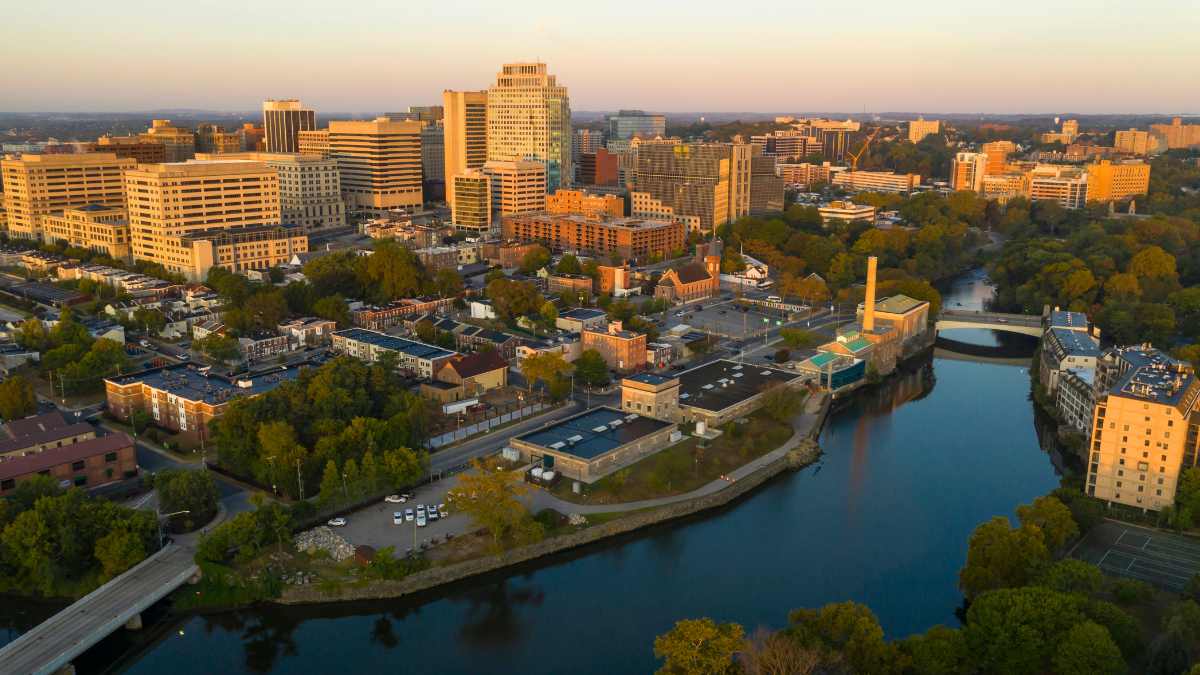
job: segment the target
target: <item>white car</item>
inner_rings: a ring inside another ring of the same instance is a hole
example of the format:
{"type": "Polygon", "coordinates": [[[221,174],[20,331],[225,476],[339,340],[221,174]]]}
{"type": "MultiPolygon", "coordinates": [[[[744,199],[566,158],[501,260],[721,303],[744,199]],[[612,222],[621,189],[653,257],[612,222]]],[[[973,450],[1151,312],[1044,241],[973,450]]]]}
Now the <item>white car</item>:
{"type": "Polygon", "coordinates": [[[404,514],[404,518],[406,522],[411,522],[414,518],[414,511],[410,508],[405,510],[404,514]]]}
{"type": "Polygon", "coordinates": [[[431,506],[428,512],[428,519],[432,521],[433,520],[438,520],[440,516],[439,512],[435,506],[431,506]]]}
{"type": "Polygon", "coordinates": [[[328,521],[328,526],[333,527],[343,527],[347,525],[347,519],[339,517],[338,518],[334,518],[328,521]]]}
{"type": "Polygon", "coordinates": [[[416,508],[417,516],[424,516],[426,513],[426,506],[423,504],[419,504],[416,508]]]}
{"type": "Polygon", "coordinates": [[[416,521],[417,527],[424,527],[428,524],[424,515],[418,515],[416,521]]]}
{"type": "Polygon", "coordinates": [[[393,525],[401,525],[404,521],[404,514],[398,511],[393,513],[393,525]]]}
{"type": "Polygon", "coordinates": [[[401,495],[390,495],[385,498],[385,502],[390,503],[403,503],[407,500],[401,495]]]}

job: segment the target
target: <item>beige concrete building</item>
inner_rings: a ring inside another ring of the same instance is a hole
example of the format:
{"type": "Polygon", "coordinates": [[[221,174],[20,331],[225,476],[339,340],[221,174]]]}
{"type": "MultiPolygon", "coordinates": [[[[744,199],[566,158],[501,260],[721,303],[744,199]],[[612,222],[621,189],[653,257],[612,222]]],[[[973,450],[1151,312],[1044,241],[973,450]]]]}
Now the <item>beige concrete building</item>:
{"type": "Polygon", "coordinates": [[[140,136],[113,136],[107,135],[99,138],[91,148],[92,152],[108,152],[122,158],[133,158],[139,163],[160,163],[166,161],[166,146],[160,142],[146,140],[140,136]]]}
{"type": "Polygon", "coordinates": [[[194,157],[196,144],[195,135],[192,131],[174,126],[169,120],[161,119],[154,119],[149,129],[138,137],[147,142],[157,142],[165,145],[165,162],[182,162],[194,157]]]}
{"type": "Polygon", "coordinates": [[[1083,207],[1088,198],[1088,176],[1083,170],[1077,167],[1062,165],[1039,165],[1030,172],[1029,198],[1035,201],[1040,200],[1055,201],[1065,208],[1074,209],[1083,207]]]}
{"type": "Polygon", "coordinates": [[[677,215],[699,217],[701,230],[706,232],[749,213],[752,145],[736,143],[680,143],[650,141],[640,143],[637,150],[636,191],[648,193],[663,204],[671,206],[677,215]]]}
{"type": "Polygon", "coordinates": [[[983,188],[983,181],[987,173],[989,157],[986,153],[959,152],[952,161],[950,186],[952,190],[980,192],[983,188]]]}
{"type": "Polygon", "coordinates": [[[489,177],[493,215],[504,216],[543,211],[546,207],[547,173],[545,164],[538,161],[488,161],[481,171],[489,177]]]}
{"type": "Polygon", "coordinates": [[[287,153],[248,152],[220,155],[197,154],[197,160],[244,160],[260,162],[278,172],[281,219],[282,224],[298,226],[305,233],[346,226],[345,205],[342,200],[338,167],[336,159],[310,155],[287,153]]]}
{"type": "Polygon", "coordinates": [[[1200,383],[1189,364],[1175,360],[1149,346],[1112,349],[1097,362],[1096,381],[1097,398],[1093,414],[1090,454],[1087,475],[1087,494],[1103,500],[1154,511],[1173,505],[1179,477],[1183,471],[1197,464],[1197,401],[1200,396],[1200,383]]]}
{"type": "Polygon", "coordinates": [[[124,207],[122,173],[137,166],[136,160],[107,153],[71,154],[25,155],[20,158],[9,157],[0,161],[3,191],[3,202],[7,217],[7,231],[10,237],[26,239],[40,239],[43,233],[42,218],[56,212],[91,204],[124,207]]]}
{"type": "Polygon", "coordinates": [[[920,183],[920,176],[916,174],[899,174],[892,172],[866,171],[846,171],[834,174],[832,180],[833,185],[852,191],[864,191],[907,194],[913,191],[920,183]]]}
{"type": "MultiPolygon", "coordinates": [[[[456,230],[463,230],[474,233],[486,233],[492,230],[492,210],[491,177],[477,169],[470,169],[459,173],[452,178],[452,188],[458,196],[453,203],[452,212],[452,220],[456,230]]],[[[448,185],[448,195],[451,190],[448,185]]]]}
{"type": "MultiPolygon", "coordinates": [[[[238,228],[280,224],[279,178],[276,171],[260,162],[233,160],[144,165],[125,173],[125,186],[133,255],[135,259],[159,263],[192,279],[203,279],[212,264],[217,264],[220,258],[217,252],[195,251],[193,243],[183,239],[188,235],[238,228]]],[[[248,244],[261,250],[272,249],[263,240],[248,244]]]]}
{"type": "Polygon", "coordinates": [[[1006,173],[990,174],[983,177],[981,194],[986,198],[998,200],[1003,203],[1012,198],[1029,194],[1030,181],[1028,173],[1023,172],[1010,172],[1006,173]]]}
{"type": "Polygon", "coordinates": [[[298,153],[306,155],[314,155],[326,158],[331,157],[328,129],[315,129],[311,130],[302,130],[298,132],[297,137],[298,153]]]}
{"type": "Polygon", "coordinates": [[[123,208],[94,204],[81,207],[66,209],[60,213],[47,216],[43,220],[46,240],[52,242],[61,240],[67,242],[70,246],[83,248],[102,253],[114,259],[127,261],[131,259],[130,230],[126,213],[123,208]]]}
{"type": "Polygon", "coordinates": [[[595,219],[601,219],[624,216],[624,199],[618,196],[609,194],[592,194],[585,191],[560,189],[553,194],[546,197],[546,212],[553,214],[573,214],[595,219]]]}
{"type": "Polygon", "coordinates": [[[926,120],[920,118],[909,122],[908,133],[908,140],[914,144],[921,142],[926,137],[940,133],[940,120],[926,120]]]}
{"type": "Polygon", "coordinates": [[[1131,128],[1127,130],[1119,130],[1115,132],[1114,143],[1114,150],[1119,153],[1141,155],[1147,155],[1158,149],[1158,137],[1150,132],[1131,128]]]}
{"type": "Polygon", "coordinates": [[[1183,124],[1181,118],[1177,117],[1172,119],[1171,124],[1150,124],[1150,131],[1163,139],[1160,145],[1164,145],[1168,149],[1188,148],[1200,145],[1200,124],[1183,124]]]}
{"type": "Polygon", "coordinates": [[[1000,140],[985,143],[980,146],[980,152],[987,155],[986,175],[990,175],[1002,173],[1006,171],[1008,157],[1017,152],[1017,146],[1014,142],[1006,140],[1000,140]]]}
{"type": "Polygon", "coordinates": [[[567,88],[557,83],[555,76],[549,74],[545,62],[505,63],[487,94],[487,160],[492,161],[512,161],[535,160],[545,165],[548,190],[571,184],[573,172],[571,114],[567,88]]]}
{"type": "Polygon", "coordinates": [[[220,154],[238,153],[242,151],[242,138],[237,132],[226,132],[223,127],[213,124],[202,124],[197,127],[195,138],[195,149],[197,153],[220,154]]]}
{"type": "Polygon", "coordinates": [[[181,255],[190,257],[190,269],[183,272],[188,279],[203,280],[212,267],[221,267],[234,272],[243,272],[249,270],[264,270],[288,263],[294,256],[308,252],[308,239],[306,234],[295,226],[264,225],[197,232],[180,237],[176,247],[172,238],[166,241],[181,255]]]}
{"type": "Polygon", "coordinates": [[[655,257],[662,259],[685,248],[686,234],[683,224],[678,221],[650,220],[623,218],[599,221],[575,215],[553,215],[540,213],[506,216],[502,222],[502,234],[505,239],[527,242],[541,242],[550,246],[570,250],[590,251],[595,254],[607,256],[614,254],[624,259],[648,260],[655,257]]]}
{"type": "Polygon", "coordinates": [[[836,200],[817,208],[824,225],[828,225],[831,220],[840,220],[848,223],[855,222],[862,222],[873,223],[876,215],[876,207],[869,205],[857,204],[847,201],[836,200]]]}
{"type": "Polygon", "coordinates": [[[676,214],[673,207],[664,203],[645,192],[631,192],[631,217],[658,220],[678,221],[685,225],[688,232],[699,231],[701,221],[699,216],[683,216],[676,214]]]}
{"type": "Polygon", "coordinates": [[[393,121],[385,117],[369,121],[331,121],[329,126],[330,148],[331,156],[336,159],[341,176],[341,186],[347,208],[352,212],[363,212],[373,215],[385,215],[394,209],[419,209],[423,203],[421,151],[421,130],[425,123],[418,121],[393,121]]]}
{"type": "Polygon", "coordinates": [[[828,162],[817,164],[803,162],[801,163],[789,163],[777,164],[777,170],[785,185],[799,186],[804,189],[815,183],[831,183],[834,176],[841,172],[847,171],[849,167],[841,166],[835,166],[828,162]]]}
{"type": "Polygon", "coordinates": [[[454,205],[453,183],[454,177],[469,170],[482,168],[488,157],[487,134],[487,115],[488,95],[487,91],[460,91],[444,90],[443,95],[444,123],[444,170],[447,182],[446,199],[452,209],[454,205]]]}
{"type": "Polygon", "coordinates": [[[299,151],[298,132],[316,129],[315,110],[304,108],[298,99],[269,99],[263,102],[263,123],[265,148],[267,152],[284,152],[293,153],[299,151]]]}
{"type": "Polygon", "coordinates": [[[1100,202],[1119,201],[1148,193],[1151,165],[1139,160],[1113,162],[1109,160],[1102,160],[1087,166],[1087,200],[1100,202]]]}

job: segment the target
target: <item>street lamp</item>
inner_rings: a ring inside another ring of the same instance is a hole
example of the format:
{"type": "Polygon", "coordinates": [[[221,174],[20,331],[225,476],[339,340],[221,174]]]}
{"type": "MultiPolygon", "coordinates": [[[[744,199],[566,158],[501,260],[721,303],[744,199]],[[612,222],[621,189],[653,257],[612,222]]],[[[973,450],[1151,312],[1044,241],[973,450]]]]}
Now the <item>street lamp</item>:
{"type": "Polygon", "coordinates": [[[183,510],[167,514],[161,514],[158,509],[158,505],[156,503],[156,517],[160,549],[163,549],[163,539],[162,522],[164,520],[177,515],[189,514],[191,510],[183,510]]]}

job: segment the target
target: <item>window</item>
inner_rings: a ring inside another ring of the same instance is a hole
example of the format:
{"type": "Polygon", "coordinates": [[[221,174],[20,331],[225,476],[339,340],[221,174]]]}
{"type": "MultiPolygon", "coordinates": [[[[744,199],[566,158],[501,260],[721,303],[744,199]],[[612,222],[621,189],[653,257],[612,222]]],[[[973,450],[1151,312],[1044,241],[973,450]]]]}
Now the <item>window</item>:
{"type": "Polygon", "coordinates": [[[117,462],[117,452],[111,452],[106,454],[104,458],[106,463],[117,462]]]}
{"type": "Polygon", "coordinates": [[[72,463],[71,468],[74,471],[78,471],[83,470],[85,466],[85,462],[83,460],[79,460],[72,463]]]}
{"type": "Polygon", "coordinates": [[[87,476],[78,476],[74,478],[73,483],[75,486],[80,487],[87,485],[87,476]]]}
{"type": "Polygon", "coordinates": [[[13,489],[15,486],[15,479],[6,479],[0,482],[0,491],[5,491],[13,489]]]}

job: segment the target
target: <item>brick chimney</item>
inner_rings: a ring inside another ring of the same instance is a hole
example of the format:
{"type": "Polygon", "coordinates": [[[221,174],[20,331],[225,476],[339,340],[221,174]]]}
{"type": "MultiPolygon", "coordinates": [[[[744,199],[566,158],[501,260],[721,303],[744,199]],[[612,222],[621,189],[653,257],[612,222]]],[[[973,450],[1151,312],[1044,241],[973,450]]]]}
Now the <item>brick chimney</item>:
{"type": "Polygon", "coordinates": [[[866,290],[864,302],[864,311],[862,323],[862,329],[864,333],[874,331],[874,319],[876,300],[876,281],[877,257],[871,255],[867,260],[867,267],[866,290]]]}

